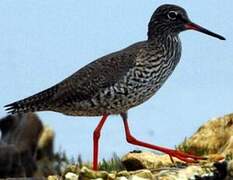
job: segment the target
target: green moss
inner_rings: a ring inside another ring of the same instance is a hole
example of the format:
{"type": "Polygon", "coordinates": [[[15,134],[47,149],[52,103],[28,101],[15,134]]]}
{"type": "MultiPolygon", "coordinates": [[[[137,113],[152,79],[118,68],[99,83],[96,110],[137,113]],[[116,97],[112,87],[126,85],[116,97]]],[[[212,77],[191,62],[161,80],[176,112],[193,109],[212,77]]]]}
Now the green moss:
{"type": "Polygon", "coordinates": [[[229,155],[228,153],[225,157],[225,161],[226,160],[228,161],[233,160],[233,154],[231,152],[229,155]]]}
{"type": "Polygon", "coordinates": [[[107,160],[103,159],[99,166],[100,168],[100,170],[104,170],[109,172],[114,171],[118,171],[125,170],[125,168],[121,161],[121,159],[116,155],[118,154],[114,153],[112,158],[109,160],[107,160]]]}

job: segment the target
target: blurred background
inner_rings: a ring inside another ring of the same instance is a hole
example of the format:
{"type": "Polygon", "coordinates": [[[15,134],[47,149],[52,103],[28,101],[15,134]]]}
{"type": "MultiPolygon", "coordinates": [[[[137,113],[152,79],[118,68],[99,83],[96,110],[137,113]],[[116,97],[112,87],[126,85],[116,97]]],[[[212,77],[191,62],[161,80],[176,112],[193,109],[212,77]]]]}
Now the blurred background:
{"type": "MultiPolygon", "coordinates": [[[[94,0],[90,1],[84,0],[39,1],[33,0],[22,0],[20,1],[0,1],[0,111],[1,118],[6,115],[3,106],[14,101],[30,96],[59,82],[93,60],[114,51],[124,48],[133,43],[147,38],[147,24],[154,10],[160,5],[166,3],[173,3],[184,7],[193,21],[209,29],[226,37],[226,41],[219,40],[194,31],[188,31],[180,34],[183,46],[182,58],[174,73],[156,95],[144,104],[129,111],[129,122],[134,136],[142,140],[159,145],[173,147],[183,141],[184,138],[189,136],[201,125],[210,118],[233,112],[233,59],[233,40],[232,32],[233,28],[232,15],[233,0],[227,0],[221,1],[217,0],[195,1],[174,0],[166,1],[159,0],[155,1],[127,0],[94,0]]],[[[101,117],[71,117],[52,112],[40,112],[38,114],[44,122],[55,130],[56,135],[55,144],[56,150],[65,150],[69,157],[76,157],[80,153],[85,161],[92,159],[92,134],[101,117]]],[[[142,148],[127,144],[124,135],[123,125],[120,116],[112,116],[105,124],[100,142],[100,158],[110,158],[115,151],[119,156],[131,150],[142,148]]]]}

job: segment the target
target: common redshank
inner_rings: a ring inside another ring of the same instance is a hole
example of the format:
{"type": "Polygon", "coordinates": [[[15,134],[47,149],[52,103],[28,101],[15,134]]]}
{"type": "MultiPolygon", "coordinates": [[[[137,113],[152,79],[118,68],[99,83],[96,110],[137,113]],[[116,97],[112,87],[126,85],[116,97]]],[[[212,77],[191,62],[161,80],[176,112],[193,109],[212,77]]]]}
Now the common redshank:
{"type": "Polygon", "coordinates": [[[130,108],[137,106],[141,104],[153,96],[164,83],[174,70],[180,59],[181,55],[181,43],[178,36],[180,32],[187,30],[196,30],[225,41],[225,38],[202,27],[192,22],[183,8],[175,5],[166,4],[157,8],[151,18],[148,27],[148,36],[147,40],[139,42],[119,51],[109,54],[94,61],[82,68],[72,75],[61,82],[48,89],[29,97],[5,106],[7,111],[11,113],[43,111],[53,111],[62,113],[67,115],[80,116],[103,116],[93,133],[93,169],[98,170],[98,153],[99,149],[98,144],[101,130],[106,120],[109,115],[121,115],[123,121],[127,142],[137,145],[160,151],[167,154],[171,157],[175,157],[186,162],[195,162],[204,158],[197,156],[188,154],[180,151],[162,147],[143,142],[133,137],[129,130],[127,113],[130,108]]]}

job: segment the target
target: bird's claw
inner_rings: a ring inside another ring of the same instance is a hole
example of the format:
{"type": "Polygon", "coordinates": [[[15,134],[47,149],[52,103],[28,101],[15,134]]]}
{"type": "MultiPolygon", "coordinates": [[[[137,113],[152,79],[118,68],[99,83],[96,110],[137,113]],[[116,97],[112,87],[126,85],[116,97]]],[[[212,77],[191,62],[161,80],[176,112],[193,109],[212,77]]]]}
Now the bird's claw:
{"type": "Polygon", "coordinates": [[[169,156],[172,162],[174,163],[173,157],[177,158],[178,159],[187,163],[198,163],[200,159],[201,160],[205,160],[208,158],[204,157],[198,156],[190,154],[185,153],[177,150],[171,150],[168,152],[167,153],[169,156]]]}

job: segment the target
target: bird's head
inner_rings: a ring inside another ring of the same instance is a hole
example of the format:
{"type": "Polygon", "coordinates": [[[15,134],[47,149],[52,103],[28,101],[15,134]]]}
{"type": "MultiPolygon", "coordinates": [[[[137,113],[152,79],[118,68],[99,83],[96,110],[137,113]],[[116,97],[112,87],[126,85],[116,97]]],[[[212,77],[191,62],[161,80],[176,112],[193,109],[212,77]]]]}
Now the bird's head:
{"type": "Polygon", "coordinates": [[[165,35],[170,34],[177,35],[181,32],[187,30],[195,30],[204,33],[222,40],[226,40],[225,39],[224,37],[210,31],[192,22],[189,18],[186,12],[183,8],[176,5],[165,4],[157,8],[153,14],[149,23],[149,29],[148,34],[149,38],[153,38],[156,36],[161,35],[165,35]]]}

